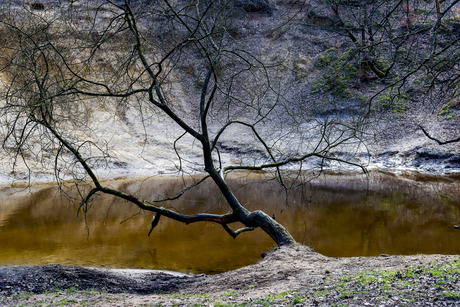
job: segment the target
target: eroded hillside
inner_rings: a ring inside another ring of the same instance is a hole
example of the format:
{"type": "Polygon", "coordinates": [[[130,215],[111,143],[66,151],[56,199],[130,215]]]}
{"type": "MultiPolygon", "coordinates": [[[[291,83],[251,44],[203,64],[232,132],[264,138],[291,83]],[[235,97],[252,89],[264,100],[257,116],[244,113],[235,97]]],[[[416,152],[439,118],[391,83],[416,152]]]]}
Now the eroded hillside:
{"type": "Polygon", "coordinates": [[[332,168],[360,170],[360,167],[441,171],[459,170],[460,163],[458,142],[440,145],[425,134],[442,141],[456,139],[460,133],[458,83],[459,30],[458,7],[452,0],[443,2],[441,20],[432,2],[411,1],[406,7],[393,2],[331,1],[226,1],[198,3],[194,1],[131,1],[132,20],[123,15],[125,5],[121,2],[90,1],[18,3],[2,3],[1,41],[2,129],[2,181],[26,180],[31,173],[34,180],[49,180],[53,175],[63,179],[85,177],[85,172],[74,157],[41,123],[49,117],[49,123],[79,149],[93,168],[103,177],[144,176],[184,172],[203,172],[202,146],[159,106],[164,105],[194,130],[203,131],[202,113],[207,111],[206,126],[216,151],[213,157],[223,167],[265,165],[311,154],[310,158],[302,160],[301,170],[332,168]],[[148,100],[156,94],[155,104],[148,100]]]}

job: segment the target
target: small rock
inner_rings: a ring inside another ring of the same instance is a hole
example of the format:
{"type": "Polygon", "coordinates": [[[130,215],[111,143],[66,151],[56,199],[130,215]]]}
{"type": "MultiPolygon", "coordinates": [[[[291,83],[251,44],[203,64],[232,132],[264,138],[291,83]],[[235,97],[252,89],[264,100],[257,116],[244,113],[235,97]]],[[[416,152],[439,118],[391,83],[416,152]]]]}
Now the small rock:
{"type": "Polygon", "coordinates": [[[293,67],[296,78],[294,79],[299,80],[303,79],[307,77],[310,72],[310,67],[309,67],[311,62],[310,58],[306,56],[300,56],[294,60],[293,67]]]}

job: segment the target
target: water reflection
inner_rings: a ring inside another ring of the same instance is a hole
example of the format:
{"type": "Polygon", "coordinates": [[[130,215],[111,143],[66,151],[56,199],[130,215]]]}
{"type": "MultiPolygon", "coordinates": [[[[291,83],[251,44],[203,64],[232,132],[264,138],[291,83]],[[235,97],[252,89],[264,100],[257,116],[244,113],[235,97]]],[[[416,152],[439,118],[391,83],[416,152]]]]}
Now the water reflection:
{"type": "MultiPolygon", "coordinates": [[[[92,202],[87,216],[76,216],[77,207],[61,196],[56,187],[47,185],[34,192],[23,191],[14,193],[13,189],[3,188],[0,192],[0,265],[33,265],[53,263],[72,265],[167,269],[180,271],[213,273],[232,269],[255,262],[261,253],[273,247],[273,242],[259,230],[241,235],[235,240],[228,236],[221,226],[210,223],[184,225],[163,218],[151,236],[147,237],[152,217],[152,213],[139,211],[134,205],[108,197],[99,197],[92,202]]],[[[249,209],[262,208],[288,228],[297,241],[312,246],[316,251],[329,256],[361,256],[385,254],[408,254],[429,253],[460,254],[460,231],[453,228],[453,224],[460,223],[460,197],[458,180],[436,181],[417,181],[374,174],[370,180],[358,176],[333,176],[293,190],[286,196],[284,191],[276,182],[264,180],[260,177],[248,177],[232,180],[236,193],[249,209]]],[[[224,213],[228,210],[210,181],[186,194],[178,201],[164,206],[171,206],[183,213],[209,212],[224,213]]],[[[171,195],[182,188],[182,178],[157,178],[145,180],[112,182],[112,184],[129,193],[137,193],[146,199],[155,199],[160,196],[171,195]]]]}

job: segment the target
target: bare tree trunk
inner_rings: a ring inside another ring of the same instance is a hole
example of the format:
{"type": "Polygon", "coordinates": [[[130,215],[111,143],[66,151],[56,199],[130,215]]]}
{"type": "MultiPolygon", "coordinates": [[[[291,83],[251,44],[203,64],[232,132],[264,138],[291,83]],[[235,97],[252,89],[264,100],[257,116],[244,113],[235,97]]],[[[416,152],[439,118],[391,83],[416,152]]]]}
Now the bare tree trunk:
{"type": "Polygon", "coordinates": [[[273,239],[278,246],[287,245],[297,243],[294,239],[284,227],[263,211],[259,210],[252,212],[248,210],[240,204],[228,185],[216,170],[214,169],[208,171],[216,184],[233,210],[233,214],[236,215],[236,219],[242,223],[247,227],[252,228],[260,227],[265,232],[273,239]]]}
{"type": "Polygon", "coordinates": [[[259,210],[250,213],[244,220],[243,218],[243,223],[248,226],[253,225],[253,227],[259,227],[263,230],[276,242],[278,246],[293,244],[297,243],[290,234],[281,224],[277,222],[264,212],[259,210]]]}

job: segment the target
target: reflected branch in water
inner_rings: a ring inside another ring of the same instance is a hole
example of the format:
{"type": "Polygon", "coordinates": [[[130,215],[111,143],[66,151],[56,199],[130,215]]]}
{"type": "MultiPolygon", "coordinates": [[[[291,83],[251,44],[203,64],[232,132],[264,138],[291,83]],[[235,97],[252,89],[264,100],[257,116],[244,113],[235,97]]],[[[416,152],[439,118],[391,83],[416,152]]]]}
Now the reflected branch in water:
{"type": "Polygon", "coordinates": [[[210,175],[207,175],[203,177],[203,178],[196,182],[188,186],[183,189],[173,197],[168,197],[158,200],[149,201],[150,204],[164,202],[180,199],[179,198],[188,191],[195,187],[196,187],[206,180],[206,179],[210,178],[210,175]]]}

